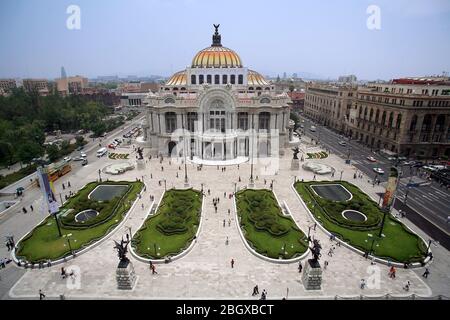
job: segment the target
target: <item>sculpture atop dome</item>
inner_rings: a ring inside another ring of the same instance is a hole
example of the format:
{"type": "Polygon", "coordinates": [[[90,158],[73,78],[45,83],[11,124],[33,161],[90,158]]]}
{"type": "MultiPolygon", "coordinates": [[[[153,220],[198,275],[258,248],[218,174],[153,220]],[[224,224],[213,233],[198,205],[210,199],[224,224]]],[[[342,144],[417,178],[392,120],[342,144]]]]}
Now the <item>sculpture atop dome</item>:
{"type": "Polygon", "coordinates": [[[221,36],[218,32],[218,27],[219,29],[220,24],[213,24],[213,25],[215,29],[215,33],[213,35],[213,39],[212,46],[222,46],[221,43],[221,36]]]}

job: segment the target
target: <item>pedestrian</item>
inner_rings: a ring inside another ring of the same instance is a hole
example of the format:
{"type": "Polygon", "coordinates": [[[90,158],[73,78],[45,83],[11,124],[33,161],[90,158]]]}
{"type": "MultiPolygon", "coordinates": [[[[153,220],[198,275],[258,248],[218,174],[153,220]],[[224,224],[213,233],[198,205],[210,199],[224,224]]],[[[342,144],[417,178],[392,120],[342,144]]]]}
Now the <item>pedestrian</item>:
{"type": "Polygon", "coordinates": [[[229,239],[227,235],[225,244],[228,245],[229,243],[229,239]]]}
{"type": "Polygon", "coordinates": [[[231,268],[234,268],[234,263],[235,263],[234,259],[231,259],[231,268]]]}
{"type": "Polygon", "coordinates": [[[6,243],[7,251],[10,251],[11,250],[10,246],[10,242],[8,240],[6,243]]]}
{"type": "Polygon", "coordinates": [[[327,262],[329,261],[325,261],[324,264],[324,269],[325,271],[329,263],[327,262]]]}
{"type": "Polygon", "coordinates": [[[223,222],[223,226],[224,228],[226,224],[226,220],[224,218],[223,222]]]}
{"type": "Polygon", "coordinates": [[[43,300],[45,298],[45,294],[43,293],[41,289],[39,291],[39,300],[43,300]]]}
{"type": "Polygon", "coordinates": [[[224,192],[224,198],[226,198],[226,192],[224,192]]]}
{"type": "Polygon", "coordinates": [[[68,183],[68,187],[71,188],[71,185],[69,180],[68,183]]]}
{"type": "Polygon", "coordinates": [[[66,271],[64,267],[61,267],[61,275],[62,279],[64,279],[68,276],[67,275],[66,271]]]}
{"type": "Polygon", "coordinates": [[[365,279],[361,279],[360,286],[361,289],[364,289],[366,284],[365,279]]]}
{"type": "Polygon", "coordinates": [[[263,292],[261,294],[261,300],[266,300],[267,293],[265,289],[263,289],[263,292]]]}
{"type": "Polygon", "coordinates": [[[215,206],[215,213],[217,213],[217,206],[215,206]]]}
{"type": "Polygon", "coordinates": [[[394,266],[391,266],[389,273],[389,277],[391,278],[395,278],[395,273],[396,271],[394,266]]]}
{"type": "Polygon", "coordinates": [[[28,213],[27,212],[26,208],[24,206],[23,209],[22,209],[24,214],[28,213]]]}
{"type": "Polygon", "coordinates": [[[64,191],[65,189],[65,184],[63,182],[62,187],[64,191]]]}
{"type": "Polygon", "coordinates": [[[228,225],[230,228],[231,224],[231,219],[229,219],[228,221],[228,225]]]}
{"type": "Polygon", "coordinates": [[[409,291],[410,287],[411,284],[409,280],[408,280],[403,288],[405,291],[409,291]]]}
{"type": "Polygon", "coordinates": [[[155,265],[153,264],[151,264],[152,275],[153,274],[158,274],[155,269],[155,265]]]}
{"type": "Polygon", "coordinates": [[[301,262],[302,261],[299,261],[298,270],[300,274],[302,271],[302,267],[303,269],[301,262]]]}
{"type": "Polygon", "coordinates": [[[425,271],[422,276],[425,278],[427,278],[430,273],[428,268],[426,268],[425,271]]]}
{"type": "Polygon", "coordinates": [[[228,215],[230,215],[230,209],[228,209],[228,215]]]}
{"type": "Polygon", "coordinates": [[[31,212],[32,211],[34,211],[34,209],[32,205],[30,205],[31,212]]]}
{"type": "Polygon", "coordinates": [[[142,208],[143,210],[144,208],[144,203],[141,204],[142,208]]]}
{"type": "Polygon", "coordinates": [[[259,293],[259,289],[257,284],[253,289],[252,297],[253,296],[260,294],[259,293]]]}
{"type": "Polygon", "coordinates": [[[208,195],[210,195],[210,189],[208,189],[208,195]]]}

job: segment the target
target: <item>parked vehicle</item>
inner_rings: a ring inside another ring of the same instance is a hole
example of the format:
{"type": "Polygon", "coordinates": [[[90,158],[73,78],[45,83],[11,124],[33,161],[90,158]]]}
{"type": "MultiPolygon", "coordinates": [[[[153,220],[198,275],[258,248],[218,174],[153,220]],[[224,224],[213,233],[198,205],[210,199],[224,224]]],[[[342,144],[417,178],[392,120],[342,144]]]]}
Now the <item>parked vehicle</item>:
{"type": "Polygon", "coordinates": [[[315,126],[311,126],[310,129],[310,131],[315,132],[316,131],[316,127],[315,126]]]}
{"type": "Polygon", "coordinates": [[[69,162],[73,159],[69,156],[67,156],[62,159],[66,162],[69,162]]]}
{"type": "Polygon", "coordinates": [[[346,146],[348,144],[344,141],[339,141],[339,145],[344,146],[346,146]]]}
{"type": "Polygon", "coordinates": [[[83,165],[81,166],[84,166],[88,164],[88,160],[85,158],[84,158],[81,164],[83,165]]]}
{"type": "Polygon", "coordinates": [[[371,162],[376,162],[377,161],[374,157],[370,156],[368,156],[367,159],[368,160],[371,162]]]}

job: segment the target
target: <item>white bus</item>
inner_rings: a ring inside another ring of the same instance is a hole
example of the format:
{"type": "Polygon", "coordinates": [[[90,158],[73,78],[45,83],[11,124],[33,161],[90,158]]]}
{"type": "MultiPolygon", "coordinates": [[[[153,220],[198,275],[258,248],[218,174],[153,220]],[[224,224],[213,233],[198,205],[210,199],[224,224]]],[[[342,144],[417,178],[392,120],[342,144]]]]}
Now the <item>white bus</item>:
{"type": "Polygon", "coordinates": [[[101,157],[107,153],[107,149],[104,147],[100,148],[97,152],[97,157],[101,157]]]}

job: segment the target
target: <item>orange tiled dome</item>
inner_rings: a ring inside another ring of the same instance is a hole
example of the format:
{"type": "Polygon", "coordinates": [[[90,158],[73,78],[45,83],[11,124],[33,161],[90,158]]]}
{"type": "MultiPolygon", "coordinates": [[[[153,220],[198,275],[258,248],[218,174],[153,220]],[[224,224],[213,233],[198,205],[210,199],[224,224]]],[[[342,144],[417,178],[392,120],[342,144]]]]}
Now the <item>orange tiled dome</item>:
{"type": "Polygon", "coordinates": [[[242,67],[242,63],[240,58],[237,53],[230,49],[222,46],[212,46],[202,50],[197,53],[193,59],[191,67],[194,68],[238,68],[242,67]]]}

